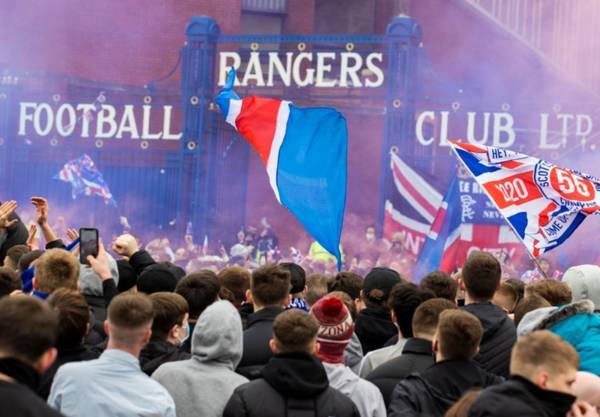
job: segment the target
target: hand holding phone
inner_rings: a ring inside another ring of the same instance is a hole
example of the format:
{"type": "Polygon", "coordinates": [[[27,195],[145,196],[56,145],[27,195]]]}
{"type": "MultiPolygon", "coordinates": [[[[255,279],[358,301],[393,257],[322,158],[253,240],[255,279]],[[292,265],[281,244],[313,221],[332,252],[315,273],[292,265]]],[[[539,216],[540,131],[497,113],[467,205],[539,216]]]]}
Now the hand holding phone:
{"type": "Polygon", "coordinates": [[[99,252],[99,241],[98,230],[94,228],[81,228],[79,232],[80,240],[80,263],[88,265],[90,264],[86,257],[90,256],[97,257],[99,252]]]}

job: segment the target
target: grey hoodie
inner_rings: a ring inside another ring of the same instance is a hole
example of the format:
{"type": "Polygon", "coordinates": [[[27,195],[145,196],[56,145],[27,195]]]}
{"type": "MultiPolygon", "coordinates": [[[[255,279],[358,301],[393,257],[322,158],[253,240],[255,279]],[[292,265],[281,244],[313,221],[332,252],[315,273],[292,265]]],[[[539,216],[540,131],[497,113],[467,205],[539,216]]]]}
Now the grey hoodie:
{"type": "Polygon", "coordinates": [[[354,373],[358,375],[361,363],[363,356],[362,346],[358,337],[354,332],[350,342],[347,346],[344,352],[344,357],[345,363],[354,373]]]}
{"type": "Polygon", "coordinates": [[[191,359],[163,364],[152,374],[152,378],[164,386],[174,399],[176,406],[176,413],[178,417],[221,417],[226,404],[233,392],[239,386],[249,381],[245,378],[234,372],[242,356],[243,342],[243,334],[241,320],[238,312],[230,302],[221,300],[212,304],[201,314],[194,329],[192,337],[191,359]]]}
{"type": "Polygon", "coordinates": [[[573,297],[571,301],[575,302],[586,299],[591,300],[594,304],[596,309],[600,309],[600,267],[596,265],[580,265],[569,268],[563,275],[563,280],[571,289],[573,297]]]}
{"type": "Polygon", "coordinates": [[[384,417],[387,415],[385,405],[382,394],[374,384],[357,376],[350,368],[342,364],[333,364],[322,362],[327,373],[330,385],[332,388],[336,389],[346,396],[351,399],[359,411],[361,417],[384,417]]]}

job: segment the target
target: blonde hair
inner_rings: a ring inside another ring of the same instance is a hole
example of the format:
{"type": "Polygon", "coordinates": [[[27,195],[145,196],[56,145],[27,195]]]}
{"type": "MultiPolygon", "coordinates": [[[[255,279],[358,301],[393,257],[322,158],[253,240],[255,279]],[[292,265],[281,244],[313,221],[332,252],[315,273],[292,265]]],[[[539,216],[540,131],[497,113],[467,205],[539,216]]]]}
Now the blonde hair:
{"type": "Polygon", "coordinates": [[[76,290],[78,289],[78,285],[80,265],[78,261],[74,255],[67,251],[62,249],[49,249],[35,262],[35,278],[39,291],[50,294],[59,288],[66,288],[76,290]]]}
{"type": "Polygon", "coordinates": [[[510,367],[510,373],[522,376],[528,379],[532,379],[536,373],[542,368],[552,375],[556,375],[564,373],[570,370],[577,370],[579,365],[579,357],[577,351],[567,342],[558,336],[547,330],[539,330],[519,338],[512,351],[510,367]]]}

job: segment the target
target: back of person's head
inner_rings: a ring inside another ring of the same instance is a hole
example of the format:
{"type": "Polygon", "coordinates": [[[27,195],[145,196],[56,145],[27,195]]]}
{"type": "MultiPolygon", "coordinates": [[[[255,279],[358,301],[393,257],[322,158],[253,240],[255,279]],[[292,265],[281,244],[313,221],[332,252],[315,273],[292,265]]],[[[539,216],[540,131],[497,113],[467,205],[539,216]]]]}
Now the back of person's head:
{"type": "Polygon", "coordinates": [[[431,291],[422,289],[411,283],[404,282],[396,285],[392,288],[387,305],[393,310],[396,322],[404,338],[413,337],[412,321],[415,311],[420,304],[429,299],[434,298],[434,295],[431,291]]]}
{"type": "Polygon", "coordinates": [[[329,295],[319,300],[310,310],[310,314],[316,318],[319,324],[319,329],[317,337],[319,344],[317,350],[317,355],[324,361],[328,363],[344,363],[344,352],[351,339],[354,332],[354,324],[350,313],[344,302],[336,296],[329,295]]]}
{"type": "Polygon", "coordinates": [[[363,286],[363,279],[358,275],[352,272],[339,272],[333,279],[328,282],[328,288],[329,292],[338,291],[342,291],[348,294],[352,299],[352,300],[356,300],[360,298],[360,292],[363,286]]]}
{"type": "Polygon", "coordinates": [[[19,273],[20,273],[28,269],[34,261],[41,257],[45,252],[41,250],[33,250],[21,256],[17,269],[19,273]]]}
{"type": "Polygon", "coordinates": [[[446,310],[440,313],[434,341],[434,350],[445,360],[470,361],[478,352],[483,332],[482,326],[479,319],[474,315],[463,310],[446,310]]]}
{"type": "Polygon", "coordinates": [[[218,277],[221,287],[220,295],[222,299],[226,299],[232,303],[235,306],[239,308],[241,304],[246,301],[246,293],[250,286],[250,273],[244,268],[233,266],[235,267],[229,267],[224,269],[219,272],[218,277]]]}
{"type": "Polygon", "coordinates": [[[357,309],[355,302],[346,292],[340,291],[334,291],[327,294],[329,296],[331,296],[339,298],[345,305],[348,309],[352,318],[353,322],[355,320],[358,312],[357,309]]]}
{"type": "Polygon", "coordinates": [[[389,308],[387,302],[393,287],[397,284],[403,281],[399,274],[395,271],[391,269],[382,267],[376,267],[369,272],[365,278],[361,294],[367,308],[384,309],[384,310],[389,308]]]}
{"type": "Polygon", "coordinates": [[[513,287],[517,295],[517,303],[522,299],[524,298],[525,286],[526,286],[524,282],[519,279],[514,278],[510,278],[505,281],[505,283],[513,287]]]}
{"type": "Polygon", "coordinates": [[[58,327],[56,343],[56,347],[59,352],[77,347],[81,345],[88,331],[88,327],[90,322],[90,316],[88,304],[84,296],[77,291],[65,288],[61,288],[53,292],[48,299],[48,304],[57,312],[58,318],[58,327]]]}
{"type": "Polygon", "coordinates": [[[271,350],[275,353],[298,353],[302,352],[311,354],[315,353],[317,334],[319,330],[319,324],[315,317],[299,309],[290,309],[283,312],[277,316],[273,323],[273,338],[270,342],[271,350]]]}
{"type": "Polygon", "coordinates": [[[501,266],[498,260],[490,253],[481,251],[473,251],[466,261],[461,272],[466,291],[471,298],[475,301],[487,301],[491,300],[496,290],[500,283],[501,277],[501,266]]]}
{"type": "Polygon", "coordinates": [[[79,273],[80,266],[78,261],[72,253],[62,249],[50,249],[45,252],[36,262],[34,281],[34,288],[46,294],[50,294],[54,291],[59,288],[78,289],[79,273]]]}
{"type": "Polygon", "coordinates": [[[570,287],[566,283],[552,280],[539,280],[541,281],[536,281],[526,286],[525,291],[525,295],[536,294],[544,298],[553,306],[559,306],[569,304],[572,299],[572,295],[570,287]]]}
{"type": "Polygon", "coordinates": [[[18,268],[19,261],[21,257],[31,251],[27,245],[15,245],[8,249],[6,256],[4,260],[4,266],[16,271],[18,268]]]}
{"type": "Polygon", "coordinates": [[[140,275],[137,281],[137,287],[138,291],[149,295],[156,292],[172,292],[175,290],[177,283],[177,279],[174,273],[168,266],[161,263],[157,263],[146,267],[140,275]]]}
{"type": "Polygon", "coordinates": [[[433,298],[425,301],[418,306],[415,311],[412,320],[412,328],[413,336],[421,339],[432,340],[435,334],[439,319],[440,314],[444,311],[458,308],[454,302],[444,298],[433,298]]]}
{"type": "Polygon", "coordinates": [[[304,269],[299,265],[295,263],[291,262],[286,262],[278,264],[290,272],[290,279],[291,285],[290,294],[294,294],[293,295],[301,293],[305,290],[306,284],[306,273],[304,269]]]}
{"type": "Polygon", "coordinates": [[[15,271],[9,267],[3,266],[5,267],[0,267],[0,298],[9,295],[14,291],[22,289],[22,282],[15,271]]]}
{"type": "Polygon", "coordinates": [[[456,281],[450,277],[450,275],[441,271],[435,271],[428,274],[421,280],[420,285],[421,288],[429,290],[438,298],[445,298],[455,303],[458,287],[456,281]]]}
{"type": "Polygon", "coordinates": [[[148,295],[141,293],[124,293],[118,295],[112,299],[107,311],[107,320],[105,323],[105,330],[109,337],[109,344],[117,347],[140,348],[150,339],[152,322],[154,313],[152,301],[148,295]]]}
{"type": "Polygon", "coordinates": [[[537,309],[546,307],[550,307],[551,305],[547,300],[535,293],[524,297],[517,305],[514,310],[514,320],[515,326],[518,326],[521,321],[526,314],[537,309]]]}
{"type": "Polygon", "coordinates": [[[54,346],[56,339],[58,320],[56,313],[45,303],[35,297],[18,296],[14,297],[5,297],[0,300],[0,358],[14,358],[32,366],[40,374],[50,367],[56,356],[56,350],[54,346]]]}
{"type": "Polygon", "coordinates": [[[306,303],[309,307],[313,305],[320,299],[325,296],[328,292],[328,279],[326,275],[320,274],[310,274],[306,279],[306,284],[307,290],[305,298],[306,303]]]}
{"type": "Polygon", "coordinates": [[[475,401],[479,396],[481,392],[481,388],[476,388],[470,390],[463,394],[461,398],[451,406],[448,410],[444,415],[444,417],[469,417],[469,412],[471,407],[475,401]]]}
{"type": "Polygon", "coordinates": [[[596,310],[600,310],[600,266],[594,265],[580,265],[569,268],[564,274],[562,280],[571,288],[572,294],[573,302],[589,299],[594,303],[596,310]]]}
{"type": "Polygon", "coordinates": [[[286,305],[289,297],[290,285],[290,273],[287,269],[275,264],[269,264],[256,269],[252,272],[251,283],[251,290],[253,301],[256,307],[263,307],[282,306],[286,305]]]}
{"type": "Polygon", "coordinates": [[[158,292],[150,295],[153,309],[152,338],[163,341],[179,341],[187,336],[187,325],[188,305],[186,300],[180,294],[165,292],[158,292]]]}
{"type": "Polygon", "coordinates": [[[189,319],[193,321],[197,320],[201,313],[210,305],[215,302],[218,296],[220,288],[219,280],[214,272],[209,270],[200,270],[187,275],[177,285],[175,292],[183,297],[187,301],[189,310],[189,319]]]}
{"type": "Polygon", "coordinates": [[[567,342],[560,337],[547,330],[539,330],[519,338],[512,351],[510,366],[510,375],[517,375],[527,379],[543,389],[568,393],[572,394],[577,371],[579,364],[579,357],[577,351],[567,342]]]}
{"type": "Polygon", "coordinates": [[[507,313],[513,313],[515,307],[518,300],[518,294],[514,287],[506,282],[502,282],[494,294],[491,302],[500,307],[507,313]]]}

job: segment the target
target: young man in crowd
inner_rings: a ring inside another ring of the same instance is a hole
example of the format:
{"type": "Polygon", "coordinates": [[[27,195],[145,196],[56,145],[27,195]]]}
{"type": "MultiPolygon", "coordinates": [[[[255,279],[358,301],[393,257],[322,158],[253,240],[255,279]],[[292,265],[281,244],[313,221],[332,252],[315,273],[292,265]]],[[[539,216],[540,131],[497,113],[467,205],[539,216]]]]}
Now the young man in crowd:
{"type": "Polygon", "coordinates": [[[373,384],[361,378],[345,365],[344,356],[344,351],[351,339],[354,329],[354,325],[350,312],[341,299],[330,294],[318,301],[311,309],[310,314],[316,318],[320,325],[317,337],[317,357],[321,360],[329,378],[330,386],[338,390],[351,399],[358,409],[361,417],[386,417],[386,409],[380,392],[373,384]]]}
{"type": "Polygon", "coordinates": [[[548,331],[536,331],[528,335],[521,337],[512,350],[510,369],[511,379],[501,384],[484,390],[470,408],[469,417],[502,417],[506,416],[533,417],[563,417],[567,415],[581,417],[597,417],[598,413],[588,403],[576,402],[573,387],[576,378],[579,361],[578,354],[570,344],[548,331]]]}
{"type": "Polygon", "coordinates": [[[58,319],[56,313],[46,304],[34,297],[17,296],[3,298],[0,302],[0,401],[2,409],[2,415],[13,416],[58,417],[62,415],[47,406],[42,399],[35,394],[40,376],[51,366],[56,356],[56,350],[53,346],[56,338],[58,319]]]}
{"type": "Polygon", "coordinates": [[[180,349],[181,344],[188,338],[188,305],[185,299],[180,295],[175,293],[159,292],[150,295],[153,307],[154,314],[152,326],[152,335],[150,340],[142,350],[140,354],[140,364],[142,369],[147,375],[151,375],[158,367],[164,363],[188,359],[190,358],[190,354],[180,349]]]}
{"type": "Polygon", "coordinates": [[[306,286],[307,288],[305,300],[308,308],[312,307],[317,301],[328,293],[328,280],[326,275],[313,273],[306,278],[306,286]]]}
{"type": "Polygon", "coordinates": [[[513,322],[503,309],[491,303],[493,297],[500,284],[501,274],[501,267],[499,261],[491,254],[487,252],[477,251],[471,254],[465,263],[462,270],[462,279],[465,289],[465,304],[464,309],[479,318],[484,332],[482,342],[479,353],[475,359],[484,369],[499,376],[508,377],[509,373],[510,352],[516,340],[516,330],[513,322]]]}
{"type": "Polygon", "coordinates": [[[29,248],[27,245],[15,245],[8,250],[6,256],[4,260],[4,266],[9,268],[15,271],[17,271],[20,258],[31,250],[29,248]]]}
{"type": "Polygon", "coordinates": [[[500,383],[502,379],[481,369],[473,360],[479,348],[483,332],[482,326],[477,318],[468,312],[459,310],[447,310],[440,313],[438,324],[431,348],[435,354],[436,363],[419,374],[413,374],[400,381],[393,391],[388,411],[388,417],[419,416],[440,417],[468,390],[478,387],[485,387],[500,383]]]}
{"type": "Polygon", "coordinates": [[[290,272],[291,284],[290,295],[291,293],[291,301],[287,308],[298,308],[308,313],[309,308],[305,300],[307,288],[306,287],[306,275],[305,271],[301,266],[290,262],[286,263],[281,263],[280,266],[286,269],[290,272]]]}
{"type": "Polygon", "coordinates": [[[273,334],[269,344],[274,354],[262,371],[262,378],[241,385],[234,391],[225,408],[223,417],[273,417],[302,415],[322,417],[359,417],[358,410],[352,401],[340,392],[330,387],[327,374],[320,361],[314,357],[316,349],[319,324],[314,317],[298,309],[291,309],[278,315],[272,324],[273,334]]]}
{"type": "Polygon", "coordinates": [[[105,330],[108,337],[108,344],[106,349],[98,359],[84,362],[64,364],[58,371],[54,379],[48,402],[51,406],[69,416],[83,416],[106,417],[138,415],[142,416],[175,417],[175,406],[173,400],[164,387],[143,373],[140,368],[139,359],[140,352],[150,339],[153,316],[152,301],[146,294],[119,294],[113,299],[108,309],[108,317],[105,323],[105,330]]]}
{"type": "Polygon", "coordinates": [[[236,387],[249,381],[234,371],[242,357],[243,339],[243,334],[240,316],[237,310],[229,301],[221,300],[210,305],[200,316],[192,336],[193,340],[192,359],[168,363],[158,368],[152,377],[167,389],[175,401],[178,417],[221,417],[226,404],[236,387]]]}
{"type": "Polygon", "coordinates": [[[402,281],[399,274],[391,269],[378,267],[372,269],[365,278],[361,292],[361,299],[364,303],[366,307],[359,312],[355,325],[355,330],[361,343],[364,355],[373,350],[381,348],[390,339],[397,335],[398,331],[391,318],[390,309],[388,305],[388,299],[393,287],[402,281]]]}
{"type": "Polygon", "coordinates": [[[273,323],[276,317],[284,311],[284,307],[289,304],[290,274],[288,270],[278,265],[271,264],[258,268],[252,272],[251,286],[247,298],[254,306],[254,313],[248,316],[244,337],[244,346],[242,359],[236,371],[251,380],[259,377],[261,370],[271,357],[272,352],[268,345],[272,335],[273,323]]]}
{"type": "Polygon", "coordinates": [[[90,329],[90,314],[87,302],[82,294],[75,290],[65,288],[61,288],[53,292],[48,299],[48,303],[58,315],[58,322],[57,337],[55,346],[58,352],[57,358],[50,368],[42,375],[38,390],[38,394],[44,399],[48,398],[51,386],[55,375],[57,371],[64,363],[77,362],[94,359],[98,357],[99,353],[91,350],[84,346],[84,339],[90,329]]]}
{"type": "Polygon", "coordinates": [[[413,337],[412,326],[412,321],[414,313],[418,306],[424,301],[434,297],[433,293],[428,290],[421,289],[414,284],[405,282],[395,285],[391,292],[388,301],[388,305],[391,309],[392,313],[392,319],[396,324],[398,329],[397,334],[397,339],[394,344],[371,351],[366,355],[362,361],[359,373],[361,377],[365,377],[372,371],[385,362],[401,355],[402,351],[407,339],[413,337]]]}
{"type": "MultiPolygon", "coordinates": [[[[210,305],[217,300],[220,289],[219,281],[213,271],[206,270],[202,270],[186,275],[177,285],[175,292],[183,297],[187,302],[189,310],[188,322],[189,326],[189,335],[193,334],[194,328],[200,314],[210,305]]],[[[187,353],[191,353],[191,337],[189,337],[181,344],[181,349],[187,353]]]]}
{"type": "Polygon", "coordinates": [[[33,281],[33,295],[44,300],[55,291],[60,288],[66,288],[76,290],[79,288],[79,275],[80,265],[78,259],[71,253],[62,249],[48,249],[36,262],[35,273],[33,281]]]}
{"type": "Polygon", "coordinates": [[[0,267],[0,298],[10,295],[13,292],[22,289],[22,282],[15,271],[7,267],[0,267]]]}
{"type": "Polygon", "coordinates": [[[426,275],[419,284],[421,288],[431,291],[437,298],[444,298],[452,302],[456,302],[458,287],[456,281],[446,273],[441,271],[435,271],[426,275]]]}
{"type": "Polygon", "coordinates": [[[423,302],[417,308],[412,318],[412,327],[413,337],[409,338],[404,345],[401,355],[384,363],[367,375],[366,379],[376,385],[382,393],[387,408],[390,402],[392,392],[397,383],[402,379],[413,373],[421,373],[434,364],[432,345],[440,314],[446,310],[458,308],[455,303],[443,298],[434,298],[423,302]]]}
{"type": "Polygon", "coordinates": [[[508,314],[513,314],[515,308],[517,303],[518,297],[517,292],[513,286],[505,282],[502,282],[494,294],[492,299],[492,303],[496,305],[502,309],[508,314]]]}

